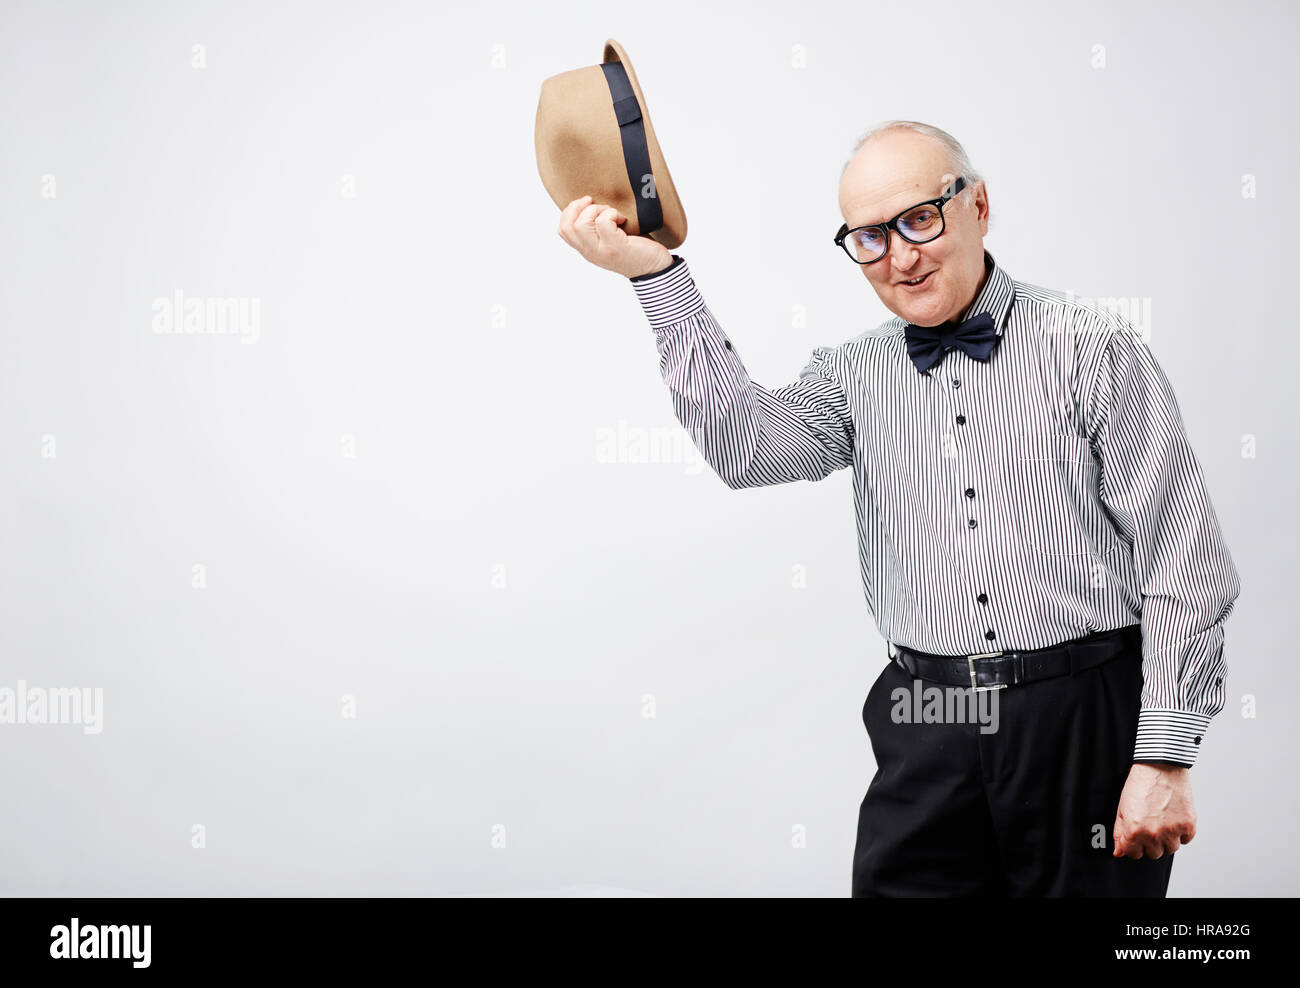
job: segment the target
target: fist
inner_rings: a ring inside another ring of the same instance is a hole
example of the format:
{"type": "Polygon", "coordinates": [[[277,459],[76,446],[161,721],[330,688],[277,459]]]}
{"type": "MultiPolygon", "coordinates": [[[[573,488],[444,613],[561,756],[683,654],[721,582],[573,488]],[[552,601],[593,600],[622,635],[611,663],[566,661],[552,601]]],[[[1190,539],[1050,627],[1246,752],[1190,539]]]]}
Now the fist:
{"type": "Polygon", "coordinates": [[[558,234],[590,263],[629,278],[656,272],[668,267],[673,261],[671,254],[662,244],[645,235],[628,235],[620,228],[627,220],[615,207],[592,202],[589,195],[572,201],[562,210],[558,234]]]}
{"type": "Polygon", "coordinates": [[[1196,834],[1197,822],[1187,768],[1134,763],[1131,767],[1121,795],[1112,834],[1114,842],[1113,856],[1137,859],[1145,857],[1157,859],[1166,853],[1173,854],[1184,844],[1189,843],[1196,834]]]}

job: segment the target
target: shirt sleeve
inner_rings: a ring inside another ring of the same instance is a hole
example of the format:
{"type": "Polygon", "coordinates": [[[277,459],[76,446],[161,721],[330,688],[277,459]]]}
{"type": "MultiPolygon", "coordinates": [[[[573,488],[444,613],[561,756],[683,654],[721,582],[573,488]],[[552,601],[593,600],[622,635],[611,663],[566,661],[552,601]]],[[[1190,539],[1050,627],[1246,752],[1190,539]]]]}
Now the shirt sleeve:
{"type": "Polygon", "coordinates": [[[751,382],[739,354],[705,304],[685,260],[678,258],[668,269],[630,281],[653,331],[660,358],[661,377],[668,386],[676,415],[703,456],[724,483],[734,489],[780,484],[802,479],[816,481],[852,463],[855,430],[844,391],[834,372],[834,349],[818,346],[795,382],[774,389],[751,382]]]}
{"type": "Polygon", "coordinates": [[[1086,411],[1089,435],[1100,462],[1099,495],[1131,549],[1135,575],[1142,599],[1143,685],[1133,761],[1192,767],[1212,717],[1225,707],[1224,624],[1240,592],[1240,579],[1224,541],[1200,465],[1190,445],[1172,387],[1149,347],[1125,320],[1107,314],[1108,335],[1092,383],[1086,411]]]}

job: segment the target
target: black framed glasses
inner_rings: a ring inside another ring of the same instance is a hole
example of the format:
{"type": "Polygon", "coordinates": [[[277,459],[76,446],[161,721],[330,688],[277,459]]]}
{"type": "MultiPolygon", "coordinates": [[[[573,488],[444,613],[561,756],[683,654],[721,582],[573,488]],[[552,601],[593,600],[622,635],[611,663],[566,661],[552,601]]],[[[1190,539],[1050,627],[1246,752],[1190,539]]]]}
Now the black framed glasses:
{"type": "Polygon", "coordinates": [[[926,243],[939,237],[946,228],[943,206],[966,187],[966,180],[964,176],[956,179],[948,191],[939,197],[922,202],[908,208],[887,222],[848,229],[847,224],[842,224],[833,241],[850,259],[861,265],[873,263],[884,257],[889,249],[889,234],[892,229],[905,240],[915,244],[926,243]]]}

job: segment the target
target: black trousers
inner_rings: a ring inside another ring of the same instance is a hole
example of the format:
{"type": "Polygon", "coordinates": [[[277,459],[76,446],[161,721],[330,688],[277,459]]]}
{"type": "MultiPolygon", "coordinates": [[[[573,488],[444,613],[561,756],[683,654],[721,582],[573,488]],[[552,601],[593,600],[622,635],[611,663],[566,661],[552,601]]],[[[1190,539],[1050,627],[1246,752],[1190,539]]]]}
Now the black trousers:
{"type": "Polygon", "coordinates": [[[983,734],[980,723],[915,723],[891,715],[898,687],[913,693],[913,677],[898,664],[890,661],[868,692],[862,716],[878,767],[861,804],[852,876],[852,897],[1023,896],[1164,897],[1174,858],[1113,858],[1113,829],[1119,797],[1131,766],[1142,684],[1140,641],[1122,654],[1090,670],[997,690],[997,731],[983,734]]]}

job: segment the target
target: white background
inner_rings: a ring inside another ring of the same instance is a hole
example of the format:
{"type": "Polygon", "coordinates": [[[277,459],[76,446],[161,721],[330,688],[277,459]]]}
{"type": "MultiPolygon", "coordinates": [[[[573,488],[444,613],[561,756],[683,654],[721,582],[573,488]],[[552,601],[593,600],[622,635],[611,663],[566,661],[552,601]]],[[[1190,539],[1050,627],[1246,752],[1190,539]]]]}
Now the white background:
{"type": "Polygon", "coordinates": [[[732,492],[689,451],[666,463],[600,463],[599,430],[676,428],[651,334],[626,279],[588,266],[555,233],[559,215],[537,177],[532,128],[542,79],[599,60],[608,36],[626,45],[690,221],[682,255],[755,380],[771,387],[793,380],[815,346],[839,344],[891,315],[834,246],[839,173],[856,137],[880,119],[922,119],[956,134],[987,179],[993,221],[985,245],[1015,279],[1084,295],[1149,299],[1152,346],[1174,387],[1244,588],[1226,632],[1230,698],[1192,772],[1201,832],[1176,860],[1169,895],[1295,895],[1296,617],[1296,239],[1296,8],[1284,3],[907,4],[659,4],[197,3],[6,3],[0,17],[0,333],[0,686],[103,688],[103,733],[68,725],[0,725],[0,893],[29,895],[532,894],[571,890],[681,895],[847,896],[858,805],[875,770],[859,711],[885,655],[859,586],[848,470],[821,483],[732,492]],[[174,294],[259,299],[260,339],[154,333],[152,304],[174,294]]]}

